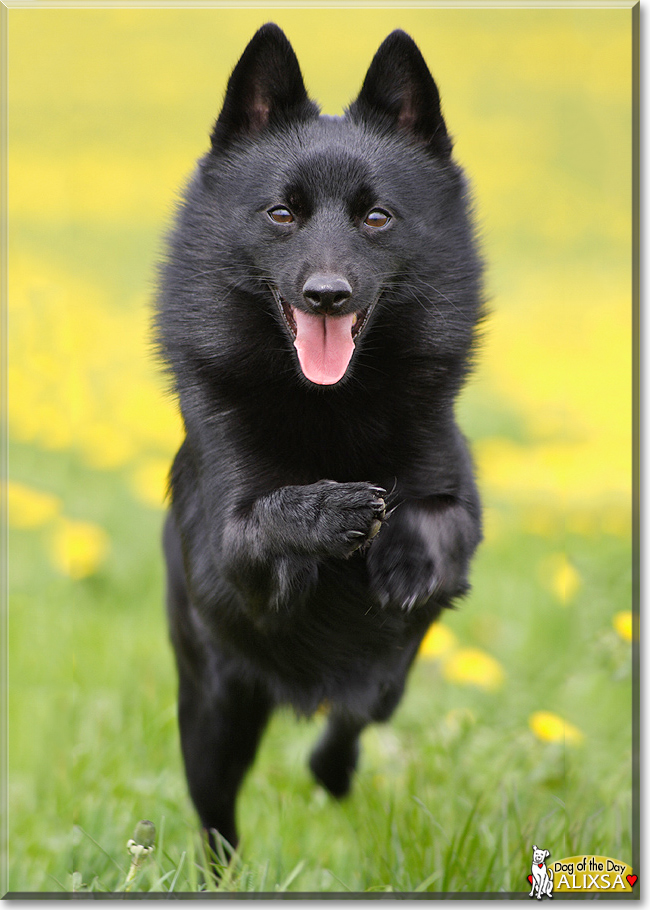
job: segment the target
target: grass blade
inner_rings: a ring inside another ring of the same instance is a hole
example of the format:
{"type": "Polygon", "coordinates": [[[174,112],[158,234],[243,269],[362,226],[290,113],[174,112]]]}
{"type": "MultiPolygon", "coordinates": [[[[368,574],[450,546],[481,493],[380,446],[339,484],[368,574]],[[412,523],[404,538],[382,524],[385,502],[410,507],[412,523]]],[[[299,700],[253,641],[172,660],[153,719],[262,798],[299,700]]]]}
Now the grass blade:
{"type": "Polygon", "coordinates": [[[282,884],[276,886],[276,892],[281,893],[285,892],[296,878],[298,877],[303,870],[306,864],[306,860],[303,859],[298,863],[287,877],[282,884]]]}
{"type": "Polygon", "coordinates": [[[422,881],[417,887],[413,889],[415,893],[420,893],[426,891],[428,887],[441,877],[442,873],[439,871],[433,873],[422,881]]]}

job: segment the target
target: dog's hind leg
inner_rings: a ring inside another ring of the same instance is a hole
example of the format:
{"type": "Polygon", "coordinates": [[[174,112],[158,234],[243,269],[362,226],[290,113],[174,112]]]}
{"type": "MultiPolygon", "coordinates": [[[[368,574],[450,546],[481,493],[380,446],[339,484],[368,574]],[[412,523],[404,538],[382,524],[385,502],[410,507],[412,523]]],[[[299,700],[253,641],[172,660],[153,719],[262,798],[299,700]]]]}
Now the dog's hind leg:
{"type": "Polygon", "coordinates": [[[360,751],[359,736],[369,721],[384,722],[391,716],[403,693],[404,681],[400,679],[384,688],[373,707],[370,718],[363,719],[343,708],[334,707],[331,712],[324,732],[310,756],[309,767],[317,781],[323,786],[336,798],[342,798],[349,792],[354,772],[357,766],[360,751]]]}
{"type": "Polygon", "coordinates": [[[341,707],[335,706],[332,710],[325,730],[310,756],[309,767],[317,781],[338,799],[344,796],[349,792],[359,755],[359,736],[369,722],[385,722],[390,718],[400,701],[404,691],[407,675],[416,653],[422,635],[418,635],[404,649],[393,676],[381,686],[367,716],[363,718],[341,707]]]}
{"type": "Polygon", "coordinates": [[[310,757],[309,767],[316,780],[336,798],[342,798],[348,793],[359,756],[359,735],[366,723],[342,709],[333,708],[323,735],[316,745],[310,757]]]}
{"type": "Polygon", "coordinates": [[[254,759],[258,744],[272,708],[271,701],[256,684],[242,679],[227,670],[222,673],[211,673],[209,680],[204,680],[201,687],[182,673],[179,692],[179,720],[182,750],[190,792],[203,826],[208,831],[211,847],[215,847],[212,829],[216,829],[234,848],[238,842],[235,815],[236,797],[246,772],[254,759]]]}

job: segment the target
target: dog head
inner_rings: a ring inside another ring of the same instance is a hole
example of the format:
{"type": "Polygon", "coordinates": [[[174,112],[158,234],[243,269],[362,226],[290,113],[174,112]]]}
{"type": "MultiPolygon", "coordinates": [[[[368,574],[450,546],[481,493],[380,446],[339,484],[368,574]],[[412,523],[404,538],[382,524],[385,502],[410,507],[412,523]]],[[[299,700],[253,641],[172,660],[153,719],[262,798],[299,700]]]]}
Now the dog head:
{"type": "MultiPolygon", "coordinates": [[[[223,107],[211,135],[211,150],[202,160],[181,213],[183,267],[170,269],[169,292],[189,295],[182,283],[192,280],[191,298],[211,301],[200,313],[201,344],[208,345],[212,323],[218,321],[220,338],[227,329],[234,343],[220,346],[220,357],[236,351],[242,362],[227,365],[241,373],[279,371],[312,385],[331,386],[348,380],[357,363],[376,373],[385,347],[391,345],[391,361],[434,358],[441,372],[465,361],[480,307],[480,263],[474,248],[463,174],[451,158],[452,145],[441,111],[438,89],[415,42],[401,30],[391,33],[376,52],[357,98],[342,117],[319,116],[318,106],[308,98],[296,55],[282,30],[269,23],[256,32],[230,76],[223,107]],[[247,354],[237,347],[235,337],[247,340],[247,354]],[[374,326],[383,324],[385,330],[378,339],[374,326]]],[[[185,332],[193,311],[192,305],[184,313],[185,332]]]]}
{"type": "Polygon", "coordinates": [[[539,865],[544,863],[546,857],[550,856],[550,851],[546,850],[539,849],[534,844],[533,848],[533,864],[539,865]]]}

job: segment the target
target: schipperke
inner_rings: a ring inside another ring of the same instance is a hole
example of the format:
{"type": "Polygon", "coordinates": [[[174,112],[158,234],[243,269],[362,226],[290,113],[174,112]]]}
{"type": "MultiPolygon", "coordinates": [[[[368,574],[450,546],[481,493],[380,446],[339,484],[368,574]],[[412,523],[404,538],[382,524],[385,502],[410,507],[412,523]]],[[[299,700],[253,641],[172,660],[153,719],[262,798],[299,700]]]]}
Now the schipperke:
{"type": "Polygon", "coordinates": [[[284,703],[307,715],[323,704],[329,711],[328,725],[309,762],[314,777],[337,798],[347,793],[357,761],[359,734],[369,722],[388,720],[402,696],[407,674],[426,630],[442,609],[467,590],[468,565],[481,536],[480,506],[470,456],[454,417],[454,401],[467,374],[482,308],[481,267],[468,212],[468,190],[442,116],[437,88],[416,43],[402,31],[393,31],[379,47],[358,96],[342,117],[324,116],[307,96],[296,55],[281,29],[268,23],[255,34],[234,69],[207,151],[185,191],[162,268],[156,322],[158,343],[178,395],[186,434],[171,471],[171,509],[165,529],[169,623],[178,666],[180,731],[188,785],[202,823],[236,845],[235,798],[272,709],[284,703]]]}

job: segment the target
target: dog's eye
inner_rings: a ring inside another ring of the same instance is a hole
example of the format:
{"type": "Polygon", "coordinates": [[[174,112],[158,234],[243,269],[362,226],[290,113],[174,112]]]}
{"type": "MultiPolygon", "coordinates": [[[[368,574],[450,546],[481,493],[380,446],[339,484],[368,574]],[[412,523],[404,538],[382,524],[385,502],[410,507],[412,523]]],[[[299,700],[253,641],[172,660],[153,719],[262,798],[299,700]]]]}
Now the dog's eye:
{"type": "Polygon", "coordinates": [[[368,213],[364,221],[365,225],[375,228],[380,228],[385,226],[390,222],[391,218],[389,213],[381,209],[375,209],[368,213]]]}
{"type": "Polygon", "coordinates": [[[268,211],[269,217],[275,222],[279,224],[288,224],[294,222],[294,217],[290,211],[286,208],[281,206],[276,206],[268,211]]]}

